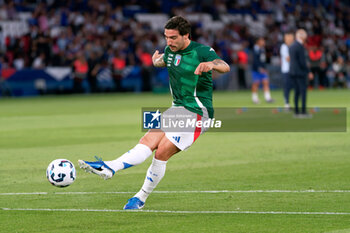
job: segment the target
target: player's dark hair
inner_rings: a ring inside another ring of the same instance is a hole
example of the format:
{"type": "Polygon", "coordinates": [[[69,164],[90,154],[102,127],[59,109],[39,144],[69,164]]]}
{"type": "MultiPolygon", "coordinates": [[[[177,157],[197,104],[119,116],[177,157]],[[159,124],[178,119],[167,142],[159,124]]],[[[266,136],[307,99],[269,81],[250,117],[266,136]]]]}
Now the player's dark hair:
{"type": "Polygon", "coordinates": [[[187,34],[191,34],[191,25],[186,19],[181,16],[175,16],[171,18],[166,22],[165,29],[171,29],[178,30],[180,35],[182,36],[187,34]]]}
{"type": "Polygon", "coordinates": [[[257,37],[255,37],[254,42],[255,44],[259,42],[261,40],[265,40],[265,37],[261,36],[257,37]]]}
{"type": "Polygon", "coordinates": [[[287,31],[283,34],[286,35],[294,35],[295,33],[295,32],[290,30],[288,31],[287,31]]]}

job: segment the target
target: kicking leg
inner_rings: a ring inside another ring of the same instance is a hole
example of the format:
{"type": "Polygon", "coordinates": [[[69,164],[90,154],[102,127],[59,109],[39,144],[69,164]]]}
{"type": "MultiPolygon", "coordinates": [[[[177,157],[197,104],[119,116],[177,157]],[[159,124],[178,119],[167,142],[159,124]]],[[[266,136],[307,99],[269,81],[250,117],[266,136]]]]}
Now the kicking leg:
{"type": "Polygon", "coordinates": [[[92,162],[81,160],[78,161],[80,168],[81,168],[88,172],[96,174],[100,176],[105,179],[111,178],[117,171],[129,168],[136,165],[140,164],[146,160],[151,154],[152,156],[152,151],[157,148],[157,146],[161,140],[165,133],[161,131],[151,130],[144,135],[136,146],[115,160],[111,161],[103,161],[99,158],[98,161],[92,162]]]}
{"type": "Polygon", "coordinates": [[[157,147],[157,146],[161,140],[165,133],[161,131],[157,131],[153,130],[148,132],[140,139],[139,144],[138,144],[132,149],[127,152],[120,157],[115,160],[111,161],[106,161],[105,163],[111,168],[115,171],[123,170],[124,169],[143,163],[152,153],[157,147]]]}

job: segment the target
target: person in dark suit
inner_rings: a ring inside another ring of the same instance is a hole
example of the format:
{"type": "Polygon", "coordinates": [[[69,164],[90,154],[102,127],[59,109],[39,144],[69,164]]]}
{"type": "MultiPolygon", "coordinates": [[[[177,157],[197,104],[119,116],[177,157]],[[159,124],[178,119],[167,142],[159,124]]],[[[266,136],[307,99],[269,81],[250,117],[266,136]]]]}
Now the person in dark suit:
{"type": "Polygon", "coordinates": [[[293,81],[295,90],[294,101],[295,109],[294,107],[295,116],[299,118],[303,118],[312,117],[307,112],[306,108],[307,86],[308,78],[313,80],[313,76],[308,67],[306,58],[304,44],[307,38],[307,32],[303,29],[298,29],[296,33],[296,39],[293,43],[289,48],[290,62],[290,76],[293,81]],[[300,96],[302,101],[301,112],[299,109],[298,105],[300,96]]]}

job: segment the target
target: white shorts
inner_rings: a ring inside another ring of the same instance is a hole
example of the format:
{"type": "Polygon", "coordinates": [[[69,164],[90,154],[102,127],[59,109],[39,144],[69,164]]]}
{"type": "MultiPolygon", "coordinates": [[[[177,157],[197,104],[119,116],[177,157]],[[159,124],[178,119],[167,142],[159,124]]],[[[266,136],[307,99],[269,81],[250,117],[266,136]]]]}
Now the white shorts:
{"type": "Polygon", "coordinates": [[[186,150],[195,142],[198,137],[209,129],[209,127],[203,127],[205,126],[198,127],[197,124],[198,121],[204,121],[209,120],[208,113],[204,107],[203,111],[203,116],[192,112],[181,106],[173,106],[168,109],[162,114],[162,119],[166,118],[170,116],[172,122],[176,122],[176,120],[180,120],[180,121],[184,119],[190,121],[189,127],[186,127],[186,121],[183,128],[179,128],[177,124],[177,126],[169,127],[170,124],[168,121],[164,121],[169,123],[168,126],[169,128],[163,128],[167,125],[162,125],[162,131],[164,131],[167,138],[177,147],[181,150],[186,150]]]}

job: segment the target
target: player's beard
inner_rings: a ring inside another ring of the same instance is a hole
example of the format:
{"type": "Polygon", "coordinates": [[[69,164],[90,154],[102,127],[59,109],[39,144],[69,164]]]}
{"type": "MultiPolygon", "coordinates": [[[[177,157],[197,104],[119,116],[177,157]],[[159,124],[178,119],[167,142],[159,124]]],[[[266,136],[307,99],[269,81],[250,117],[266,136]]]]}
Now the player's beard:
{"type": "Polygon", "coordinates": [[[176,45],[172,45],[168,47],[170,48],[172,52],[176,52],[180,50],[182,50],[182,48],[183,48],[185,43],[183,42],[185,41],[182,41],[180,42],[176,45]]]}
{"type": "Polygon", "coordinates": [[[174,52],[178,51],[177,47],[175,46],[169,46],[172,52],[174,52]]]}

